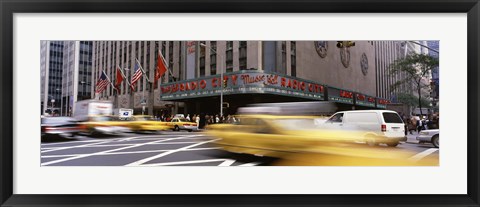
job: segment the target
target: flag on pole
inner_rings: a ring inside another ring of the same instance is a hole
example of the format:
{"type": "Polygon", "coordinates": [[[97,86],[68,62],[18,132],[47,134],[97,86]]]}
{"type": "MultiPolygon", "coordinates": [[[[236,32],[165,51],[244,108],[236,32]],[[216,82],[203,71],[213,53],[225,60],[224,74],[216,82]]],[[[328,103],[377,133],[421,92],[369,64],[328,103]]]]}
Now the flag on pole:
{"type": "Polygon", "coordinates": [[[140,65],[137,61],[134,67],[134,73],[131,80],[131,85],[130,85],[132,90],[134,90],[135,85],[137,81],[141,78],[143,73],[141,69],[140,65]]]}
{"type": "Polygon", "coordinates": [[[99,93],[100,93],[104,90],[105,90],[108,85],[109,83],[110,85],[110,82],[107,76],[103,70],[102,73],[97,82],[96,87],[96,91],[94,92],[99,93]]]}
{"type": "Polygon", "coordinates": [[[116,74],[115,83],[115,87],[118,91],[119,89],[119,87],[123,80],[125,79],[121,70],[120,67],[117,66],[116,74]]]}
{"type": "Polygon", "coordinates": [[[166,66],[164,57],[163,56],[159,50],[157,60],[157,64],[155,73],[154,82],[156,82],[160,77],[164,75],[164,74],[167,70],[167,66],[166,66]]]}

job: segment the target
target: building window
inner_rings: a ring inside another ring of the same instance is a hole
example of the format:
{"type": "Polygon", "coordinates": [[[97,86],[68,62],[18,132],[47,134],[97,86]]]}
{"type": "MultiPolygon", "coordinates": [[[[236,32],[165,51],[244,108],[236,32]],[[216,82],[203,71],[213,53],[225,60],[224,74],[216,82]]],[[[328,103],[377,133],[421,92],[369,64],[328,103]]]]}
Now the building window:
{"type": "Polygon", "coordinates": [[[181,43],[180,41],[178,45],[179,45],[178,61],[179,75],[178,80],[182,80],[184,79],[183,76],[183,66],[182,68],[183,64],[183,58],[184,58],[182,54],[181,43]]]}
{"type": "Polygon", "coordinates": [[[245,41],[240,41],[239,44],[239,70],[246,70],[247,68],[247,42],[245,41]]]}
{"type": "MultiPolygon", "coordinates": [[[[172,69],[173,69],[174,64],[173,59],[173,49],[174,49],[173,45],[173,41],[169,41],[169,56],[168,67],[172,69]]],[[[176,80],[174,79],[173,74],[169,76],[169,82],[173,82],[176,80]]]]}
{"type": "Polygon", "coordinates": [[[291,49],[290,47],[291,53],[291,76],[296,77],[296,43],[297,42],[293,41],[291,43],[291,49]]]}
{"type": "MultiPolygon", "coordinates": [[[[200,72],[199,76],[201,77],[205,76],[205,52],[206,48],[204,47],[200,47],[199,62],[199,74],[200,72]]],[[[204,45],[206,44],[205,41],[200,41],[201,46],[202,44],[204,45]]]]}
{"type": "Polygon", "coordinates": [[[200,57],[199,60],[200,64],[199,67],[200,77],[206,76],[205,75],[205,57],[200,57]]]}
{"type": "Polygon", "coordinates": [[[227,41],[226,48],[226,72],[232,72],[233,70],[233,41],[227,41]]]}
{"type": "Polygon", "coordinates": [[[217,47],[217,43],[216,41],[212,41],[210,42],[210,46],[212,49],[210,55],[210,73],[211,75],[215,75],[217,70],[217,53],[216,55],[217,47]]]}
{"type": "Polygon", "coordinates": [[[281,56],[282,54],[281,61],[281,67],[279,72],[283,74],[286,74],[286,63],[287,65],[286,61],[287,57],[286,59],[286,41],[282,41],[281,44],[281,56]]]}

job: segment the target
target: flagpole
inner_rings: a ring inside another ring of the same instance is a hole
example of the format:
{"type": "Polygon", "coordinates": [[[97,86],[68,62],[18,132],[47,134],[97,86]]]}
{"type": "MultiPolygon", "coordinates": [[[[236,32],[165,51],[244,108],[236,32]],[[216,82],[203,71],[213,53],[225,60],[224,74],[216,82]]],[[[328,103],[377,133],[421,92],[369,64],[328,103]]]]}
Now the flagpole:
{"type": "Polygon", "coordinates": [[[130,86],[130,84],[122,69],[122,68],[117,65],[118,69],[120,69],[121,74],[122,76],[129,86],[130,86]]]}
{"type": "Polygon", "coordinates": [[[173,75],[173,73],[170,69],[168,64],[167,64],[166,60],[161,52],[159,50],[159,53],[164,63],[167,68],[168,71],[172,77],[176,77],[173,75]]]}
{"type": "Polygon", "coordinates": [[[104,70],[103,72],[107,78],[107,79],[110,83],[110,85],[114,88],[115,88],[109,77],[105,72],[104,70]]]}
{"type": "Polygon", "coordinates": [[[148,77],[147,77],[145,72],[143,68],[137,58],[136,59],[137,63],[139,64],[139,68],[140,68],[143,74],[142,75],[143,77],[144,75],[146,79],[149,83],[150,81],[148,77]]]}
{"type": "MultiPolygon", "coordinates": [[[[130,88],[132,89],[131,91],[133,91],[133,90],[131,83],[129,82],[127,78],[122,69],[122,68],[119,67],[122,75],[125,79],[125,80],[130,88]]],[[[125,70],[130,70],[127,68],[125,68],[125,70]]]]}

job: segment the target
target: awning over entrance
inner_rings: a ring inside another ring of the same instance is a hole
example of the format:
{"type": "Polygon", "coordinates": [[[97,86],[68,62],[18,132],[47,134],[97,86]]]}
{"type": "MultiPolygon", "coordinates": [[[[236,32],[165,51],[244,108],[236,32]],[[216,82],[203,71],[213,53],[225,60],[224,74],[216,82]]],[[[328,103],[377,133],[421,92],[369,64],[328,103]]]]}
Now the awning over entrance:
{"type": "Polygon", "coordinates": [[[185,101],[197,99],[204,99],[210,97],[218,97],[222,92],[224,96],[234,97],[232,95],[248,95],[247,97],[253,96],[268,97],[267,100],[276,100],[280,98],[270,98],[273,97],[289,97],[288,100],[309,101],[330,101],[345,105],[357,106],[361,108],[386,108],[386,104],[391,102],[385,99],[366,95],[362,93],[329,86],[317,82],[275,73],[268,73],[261,71],[237,71],[224,74],[222,80],[220,75],[209,76],[201,78],[162,84],[161,89],[160,99],[166,101],[185,101]]]}

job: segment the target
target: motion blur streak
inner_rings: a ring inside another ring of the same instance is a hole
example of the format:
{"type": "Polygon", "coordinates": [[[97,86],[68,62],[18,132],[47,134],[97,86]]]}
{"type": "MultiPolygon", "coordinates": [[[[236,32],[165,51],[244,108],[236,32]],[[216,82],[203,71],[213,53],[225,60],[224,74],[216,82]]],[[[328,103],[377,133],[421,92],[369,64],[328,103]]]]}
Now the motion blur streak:
{"type": "MultiPolygon", "coordinates": [[[[239,109],[240,114],[235,116],[237,121],[231,124],[216,124],[207,126],[206,134],[217,139],[214,143],[223,150],[229,152],[277,158],[276,162],[271,163],[272,165],[295,166],[438,166],[438,160],[425,157],[421,159],[409,159],[413,153],[409,150],[395,148],[399,143],[397,139],[388,139],[387,133],[393,133],[381,129],[385,125],[374,123],[374,130],[365,130],[365,127],[353,125],[339,127],[325,117],[310,115],[313,113],[301,113],[302,107],[293,108],[290,104],[287,108],[277,104],[272,107],[265,105],[239,109]],[[376,146],[380,144],[386,144],[390,147],[376,146]],[[292,114],[293,110],[298,114],[292,114]]],[[[370,113],[375,120],[378,112],[379,120],[384,113],[393,114],[389,111],[370,111],[362,113],[370,113]]],[[[402,127],[394,127],[397,134],[403,134],[402,127]]],[[[398,125],[404,125],[400,120],[398,125]]]]}

